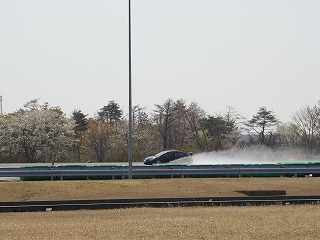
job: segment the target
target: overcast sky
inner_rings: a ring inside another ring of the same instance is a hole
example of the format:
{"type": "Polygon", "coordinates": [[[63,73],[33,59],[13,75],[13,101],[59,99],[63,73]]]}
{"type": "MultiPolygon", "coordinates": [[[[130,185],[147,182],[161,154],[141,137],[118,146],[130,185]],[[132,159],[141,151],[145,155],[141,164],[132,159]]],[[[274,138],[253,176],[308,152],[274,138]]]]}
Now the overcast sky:
{"type": "MultiPolygon", "coordinates": [[[[261,105],[273,110],[282,121],[289,121],[292,113],[307,105],[315,105],[320,99],[320,0],[131,0],[132,8],[132,67],[133,105],[147,106],[147,113],[154,109],[154,104],[160,104],[169,98],[176,100],[181,98],[186,100],[188,104],[195,100],[210,116],[225,111],[227,106],[232,106],[247,119],[255,114],[261,105]]],[[[0,0],[0,93],[3,97],[3,112],[8,113],[16,110],[29,100],[39,98],[41,102],[47,102],[52,106],[59,106],[68,116],[76,108],[92,116],[111,100],[115,100],[125,112],[128,112],[128,0],[0,0]]]]}

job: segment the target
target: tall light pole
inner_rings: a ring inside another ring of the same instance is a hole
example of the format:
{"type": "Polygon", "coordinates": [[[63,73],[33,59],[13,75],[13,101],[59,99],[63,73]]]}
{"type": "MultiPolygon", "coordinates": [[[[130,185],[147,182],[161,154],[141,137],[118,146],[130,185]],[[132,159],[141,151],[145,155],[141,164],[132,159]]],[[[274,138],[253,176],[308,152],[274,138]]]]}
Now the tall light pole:
{"type": "Polygon", "coordinates": [[[129,125],[128,144],[128,179],[132,179],[132,92],[131,73],[131,0],[128,0],[129,15],[129,125]]]}

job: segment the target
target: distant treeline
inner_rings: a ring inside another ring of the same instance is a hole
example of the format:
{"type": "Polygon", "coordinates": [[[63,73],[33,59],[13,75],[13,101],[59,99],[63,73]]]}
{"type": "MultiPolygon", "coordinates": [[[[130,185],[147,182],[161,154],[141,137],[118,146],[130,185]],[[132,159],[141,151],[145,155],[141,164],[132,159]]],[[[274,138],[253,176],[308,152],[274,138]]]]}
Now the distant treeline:
{"type": "MultiPolygon", "coordinates": [[[[293,113],[291,121],[286,123],[281,122],[273,111],[261,106],[251,119],[245,119],[232,107],[227,107],[225,113],[209,115],[194,101],[188,105],[184,99],[175,100],[167,99],[163,104],[155,104],[151,114],[147,114],[144,107],[134,106],[132,110],[133,134],[132,139],[133,161],[141,161],[147,156],[163,150],[174,149],[195,152],[206,152],[227,150],[233,148],[243,148],[254,145],[262,145],[274,149],[299,149],[311,154],[318,154],[320,149],[320,102],[314,106],[306,106],[293,113]]],[[[115,101],[111,101],[100,109],[94,118],[88,118],[88,115],[77,109],[73,111],[71,117],[67,117],[59,107],[51,107],[48,103],[40,104],[38,98],[28,102],[18,111],[0,116],[0,162],[113,162],[128,161],[128,119],[124,117],[121,108],[115,101]]]]}

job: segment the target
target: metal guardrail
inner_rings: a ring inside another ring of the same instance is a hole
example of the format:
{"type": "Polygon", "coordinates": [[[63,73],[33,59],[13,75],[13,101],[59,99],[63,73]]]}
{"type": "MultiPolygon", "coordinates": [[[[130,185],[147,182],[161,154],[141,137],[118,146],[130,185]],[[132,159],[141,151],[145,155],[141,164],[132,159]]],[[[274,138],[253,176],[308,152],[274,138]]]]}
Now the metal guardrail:
{"type": "MultiPolygon", "coordinates": [[[[199,165],[187,165],[183,166],[169,165],[163,165],[161,166],[134,166],[132,173],[133,177],[160,177],[191,177],[195,176],[200,177],[207,177],[205,176],[217,177],[221,176],[228,177],[238,177],[254,175],[266,175],[289,176],[298,176],[305,175],[320,176],[320,166],[318,165],[295,166],[289,165],[256,165],[252,166],[248,165],[242,166],[225,166],[207,165],[203,166],[199,165]]],[[[53,178],[58,178],[62,180],[66,177],[74,177],[78,176],[87,177],[93,177],[104,176],[112,179],[117,178],[125,179],[128,175],[128,166],[102,166],[92,167],[70,166],[66,167],[60,166],[55,167],[37,167],[15,168],[0,168],[0,177],[50,177],[53,181],[53,178]]]]}

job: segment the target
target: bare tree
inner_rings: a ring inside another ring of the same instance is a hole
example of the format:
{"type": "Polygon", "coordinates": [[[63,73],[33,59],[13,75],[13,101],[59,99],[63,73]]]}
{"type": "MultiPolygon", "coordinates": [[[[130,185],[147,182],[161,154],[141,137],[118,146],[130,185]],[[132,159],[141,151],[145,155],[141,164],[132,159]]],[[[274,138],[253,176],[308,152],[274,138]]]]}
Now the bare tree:
{"type": "Polygon", "coordinates": [[[146,110],[146,107],[141,107],[138,105],[134,106],[133,105],[132,112],[132,120],[133,124],[141,126],[150,124],[150,120],[148,115],[145,110],[146,110]]]}
{"type": "Polygon", "coordinates": [[[278,141],[277,145],[280,147],[287,148],[285,147],[294,148],[298,148],[301,146],[300,142],[301,138],[301,135],[299,129],[297,125],[293,123],[280,123],[277,127],[276,133],[277,137],[277,141],[278,141]]]}
{"type": "Polygon", "coordinates": [[[185,100],[181,99],[174,101],[172,99],[168,99],[161,105],[155,105],[156,109],[153,114],[153,120],[161,136],[162,140],[162,148],[163,150],[175,148],[180,148],[184,149],[189,147],[192,140],[192,136],[190,130],[190,126],[194,132],[196,131],[197,123],[192,122],[196,120],[196,107],[188,109],[185,100]]]}
{"type": "Polygon", "coordinates": [[[239,114],[237,112],[234,107],[230,106],[227,106],[227,111],[223,116],[226,121],[231,124],[232,128],[232,129],[229,135],[228,134],[228,139],[231,145],[230,146],[230,147],[236,145],[239,141],[240,136],[243,129],[243,117],[239,114]]]}
{"type": "Polygon", "coordinates": [[[187,108],[185,100],[181,99],[179,99],[174,102],[174,113],[172,133],[173,139],[173,147],[178,148],[183,148],[188,145],[190,140],[189,137],[188,127],[187,118],[187,108]]]}
{"type": "Polygon", "coordinates": [[[113,128],[110,123],[107,123],[107,122],[90,119],[88,122],[87,129],[84,139],[84,146],[91,152],[92,152],[98,162],[102,162],[106,160],[107,152],[112,149],[111,148],[111,142],[112,142],[111,138],[112,138],[114,133],[113,128]]]}
{"type": "Polygon", "coordinates": [[[205,135],[203,133],[200,122],[201,122],[201,119],[205,118],[206,113],[205,112],[205,111],[200,108],[196,102],[192,102],[188,107],[186,111],[186,118],[188,125],[188,129],[192,137],[192,138],[195,142],[198,149],[203,150],[208,149],[207,145],[208,146],[205,135]]]}
{"type": "Polygon", "coordinates": [[[319,106],[319,102],[318,105],[312,107],[308,106],[304,107],[298,111],[294,113],[292,119],[294,124],[297,126],[298,132],[300,135],[300,141],[301,145],[306,147],[309,151],[319,150],[320,144],[320,110],[319,106]]]}
{"type": "Polygon", "coordinates": [[[172,133],[174,118],[174,102],[172,99],[168,99],[161,105],[157,104],[155,105],[156,109],[154,111],[153,115],[153,119],[162,138],[162,149],[165,150],[172,147],[173,145],[173,131],[172,133]]]}

